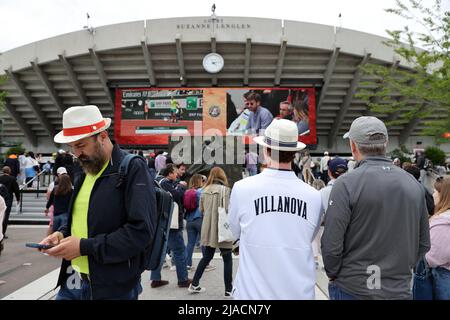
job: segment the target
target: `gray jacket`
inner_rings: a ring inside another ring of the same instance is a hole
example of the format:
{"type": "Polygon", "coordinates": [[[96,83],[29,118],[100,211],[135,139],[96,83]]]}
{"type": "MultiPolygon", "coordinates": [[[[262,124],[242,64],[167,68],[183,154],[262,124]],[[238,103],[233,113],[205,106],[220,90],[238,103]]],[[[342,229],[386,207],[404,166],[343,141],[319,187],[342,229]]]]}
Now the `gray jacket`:
{"type": "Polygon", "coordinates": [[[356,169],[337,179],[331,192],[322,239],[322,253],[326,272],[329,278],[336,278],[335,284],[348,293],[362,299],[411,299],[410,285],[413,268],[417,262],[430,248],[429,226],[425,200],[424,190],[412,175],[392,164],[390,160],[383,157],[368,157],[357,165],[356,169]]]}

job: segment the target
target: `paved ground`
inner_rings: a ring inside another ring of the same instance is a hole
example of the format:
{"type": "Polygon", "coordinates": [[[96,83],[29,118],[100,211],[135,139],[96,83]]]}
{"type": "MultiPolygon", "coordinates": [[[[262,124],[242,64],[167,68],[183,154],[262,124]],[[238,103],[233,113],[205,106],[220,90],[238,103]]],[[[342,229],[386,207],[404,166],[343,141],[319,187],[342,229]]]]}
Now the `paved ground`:
{"type": "MultiPolygon", "coordinates": [[[[54,258],[46,256],[34,250],[25,247],[25,242],[39,242],[46,234],[46,226],[10,226],[8,232],[9,238],[5,243],[5,249],[0,258],[0,299],[23,299],[27,300],[46,299],[53,299],[56,293],[53,289],[56,283],[60,261],[54,258]]],[[[199,294],[190,294],[186,288],[178,288],[177,283],[176,271],[172,271],[168,268],[162,269],[162,279],[170,281],[169,285],[154,289],[150,287],[149,272],[143,272],[142,279],[143,292],[140,296],[140,300],[207,300],[212,299],[217,300],[224,299],[223,262],[218,252],[211,263],[218,268],[203,274],[200,284],[206,288],[206,292],[199,294]]],[[[327,280],[323,272],[317,271],[316,299],[322,300],[327,299],[327,280]]],[[[202,254],[197,249],[194,253],[193,265],[197,266],[202,254]]],[[[239,261],[238,257],[233,256],[233,279],[236,273],[239,261]]],[[[189,272],[189,278],[193,278],[194,272],[189,272]]]]}
{"type": "MultiPolygon", "coordinates": [[[[9,239],[5,239],[5,249],[0,257],[0,299],[52,299],[56,293],[52,290],[56,282],[60,261],[42,254],[34,250],[25,247],[25,242],[38,242],[45,236],[47,227],[36,225],[15,225],[9,227],[8,233],[9,239]]],[[[223,299],[224,290],[223,277],[223,263],[218,252],[211,264],[218,268],[209,272],[205,272],[200,283],[207,289],[205,293],[193,295],[188,293],[187,289],[177,288],[176,272],[168,269],[163,269],[162,274],[163,279],[171,281],[169,285],[155,289],[150,288],[149,272],[145,272],[142,277],[143,292],[139,299],[171,300],[170,299],[188,300],[211,299],[223,299]]],[[[328,281],[322,269],[321,260],[317,276],[316,299],[327,299],[328,293],[327,289],[328,281]]],[[[434,175],[427,175],[425,184],[430,188],[435,179],[434,175]]],[[[198,249],[194,254],[193,265],[197,266],[200,259],[200,253],[198,249]]],[[[239,259],[234,256],[233,263],[233,275],[235,276],[238,267],[239,259]]],[[[189,272],[189,277],[193,278],[194,272],[189,272]]]]}
{"type": "Polygon", "coordinates": [[[0,299],[35,280],[45,275],[56,268],[60,267],[60,261],[56,259],[44,255],[32,249],[25,247],[25,242],[40,242],[46,234],[47,226],[9,226],[7,231],[9,239],[4,240],[5,248],[0,257],[0,299]]]}
{"type": "MultiPolygon", "coordinates": [[[[201,294],[190,294],[186,288],[178,288],[177,281],[176,271],[172,271],[168,268],[162,269],[162,279],[171,282],[167,285],[156,289],[150,287],[149,272],[145,272],[142,277],[142,285],[144,290],[140,297],[141,300],[186,300],[209,299],[223,299],[224,291],[225,291],[223,277],[223,263],[221,258],[217,252],[211,264],[217,267],[217,269],[204,273],[200,282],[201,286],[206,287],[206,292],[201,294]]],[[[238,259],[233,259],[233,279],[236,273],[238,264],[238,259]]],[[[195,257],[199,259],[193,259],[193,265],[197,266],[200,259],[200,253],[195,253],[195,257]]],[[[195,271],[189,272],[189,278],[192,279],[194,275],[195,271]]]]}
{"type": "MultiPolygon", "coordinates": [[[[223,295],[225,290],[223,278],[223,263],[221,258],[217,252],[211,264],[218,267],[214,270],[204,273],[200,282],[201,286],[206,288],[206,292],[197,294],[191,294],[185,289],[178,288],[177,283],[176,271],[172,271],[167,268],[162,270],[162,279],[171,282],[167,285],[159,288],[150,288],[149,273],[147,272],[143,273],[142,285],[144,290],[140,297],[140,300],[216,300],[220,300],[224,299],[223,295]]],[[[327,300],[327,290],[321,290],[319,286],[316,286],[316,300],[327,300]]],[[[240,259],[235,258],[233,260],[233,278],[234,280],[240,259]]],[[[324,276],[321,272],[318,272],[318,284],[323,284],[324,276]]],[[[200,259],[193,259],[193,263],[196,267],[200,259]]],[[[192,278],[195,272],[189,272],[189,277],[192,278]]],[[[200,252],[195,255],[200,257],[200,252]]]]}

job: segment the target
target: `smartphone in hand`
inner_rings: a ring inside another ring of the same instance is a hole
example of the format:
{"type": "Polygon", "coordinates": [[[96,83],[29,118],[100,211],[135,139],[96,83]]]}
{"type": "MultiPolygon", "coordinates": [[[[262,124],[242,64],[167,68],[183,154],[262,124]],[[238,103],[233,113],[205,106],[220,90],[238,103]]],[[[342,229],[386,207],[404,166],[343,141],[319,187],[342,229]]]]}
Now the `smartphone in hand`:
{"type": "Polygon", "coordinates": [[[30,248],[41,249],[46,250],[51,248],[55,246],[53,245],[48,245],[36,243],[26,243],[25,246],[30,248]]]}

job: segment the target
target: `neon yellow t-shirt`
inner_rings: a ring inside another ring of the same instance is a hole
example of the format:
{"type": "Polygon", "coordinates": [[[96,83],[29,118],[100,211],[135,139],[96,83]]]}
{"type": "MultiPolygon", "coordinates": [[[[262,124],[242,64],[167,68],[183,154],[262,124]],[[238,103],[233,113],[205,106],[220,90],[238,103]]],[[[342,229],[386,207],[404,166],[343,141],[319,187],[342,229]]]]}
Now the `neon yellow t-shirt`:
{"type": "MultiPolygon", "coordinates": [[[[94,185],[96,181],[100,176],[106,168],[109,162],[108,160],[98,174],[94,176],[87,174],[82,186],[78,193],[74,204],[72,216],[71,235],[80,238],[88,239],[88,212],[90,196],[94,185]]],[[[80,273],[89,274],[89,265],[87,256],[81,256],[70,261],[74,270],[80,273]]]]}
{"type": "Polygon", "coordinates": [[[178,112],[178,107],[179,105],[177,101],[173,99],[170,102],[170,108],[171,112],[176,113],[178,112]]]}

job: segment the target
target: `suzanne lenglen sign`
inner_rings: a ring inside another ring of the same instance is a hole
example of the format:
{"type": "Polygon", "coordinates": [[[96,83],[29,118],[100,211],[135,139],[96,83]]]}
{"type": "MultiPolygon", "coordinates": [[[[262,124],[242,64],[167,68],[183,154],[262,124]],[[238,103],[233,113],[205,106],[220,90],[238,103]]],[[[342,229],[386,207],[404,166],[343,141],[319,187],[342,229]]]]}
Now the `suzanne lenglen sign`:
{"type": "Polygon", "coordinates": [[[230,23],[223,20],[219,18],[214,20],[212,19],[205,19],[200,22],[190,23],[184,23],[176,25],[177,30],[186,30],[191,29],[195,30],[202,29],[214,29],[212,28],[219,29],[251,29],[251,24],[247,23],[240,23],[234,22],[230,23]]]}

